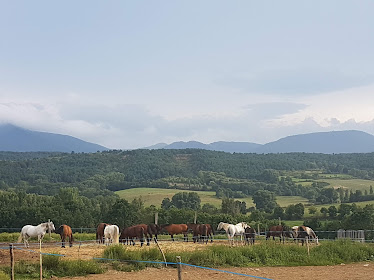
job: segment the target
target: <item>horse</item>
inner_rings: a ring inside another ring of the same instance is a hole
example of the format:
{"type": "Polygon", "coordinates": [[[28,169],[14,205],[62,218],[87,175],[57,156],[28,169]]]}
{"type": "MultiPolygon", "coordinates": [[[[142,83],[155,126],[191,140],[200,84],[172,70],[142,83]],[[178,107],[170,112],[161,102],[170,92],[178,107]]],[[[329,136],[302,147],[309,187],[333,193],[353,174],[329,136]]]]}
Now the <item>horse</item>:
{"type": "Polygon", "coordinates": [[[249,245],[249,244],[254,245],[255,241],[255,237],[256,233],[255,229],[249,226],[250,227],[245,228],[245,234],[244,232],[245,238],[245,243],[249,245]]]}
{"type": "Polygon", "coordinates": [[[207,235],[208,233],[207,239],[209,239],[209,236],[212,243],[213,241],[213,235],[215,234],[214,229],[210,224],[205,224],[207,227],[207,235]]]}
{"type": "Polygon", "coordinates": [[[318,235],[317,237],[315,233],[310,227],[302,226],[295,226],[291,228],[294,233],[294,236],[296,240],[301,240],[303,246],[304,244],[304,242],[308,242],[309,239],[311,239],[315,241],[316,245],[318,245],[319,244],[318,239],[318,235]]]}
{"type": "Polygon", "coordinates": [[[111,225],[107,223],[100,223],[97,228],[96,235],[96,239],[98,243],[104,243],[104,230],[106,226],[111,225]]]}
{"type": "Polygon", "coordinates": [[[285,237],[293,238],[294,236],[292,230],[291,230],[286,226],[281,225],[277,225],[275,226],[271,226],[266,234],[266,240],[268,240],[272,235],[274,241],[275,239],[275,237],[279,237],[281,243],[283,239],[283,243],[284,243],[285,237]]]}
{"type": "Polygon", "coordinates": [[[220,222],[217,228],[217,230],[225,229],[223,230],[225,230],[228,237],[229,244],[235,245],[234,244],[234,237],[236,236],[240,236],[241,243],[243,240],[243,236],[245,232],[245,228],[250,227],[244,222],[242,222],[235,225],[227,223],[221,222],[220,222]]]}
{"type": "Polygon", "coordinates": [[[147,241],[147,245],[149,245],[150,239],[151,241],[154,234],[154,237],[155,235],[154,240],[156,244],[158,237],[159,232],[160,234],[160,226],[156,224],[148,224],[147,227],[147,233],[148,237],[147,241]]]}
{"type": "Polygon", "coordinates": [[[134,225],[136,226],[131,226],[123,229],[121,233],[120,238],[121,242],[127,245],[132,243],[133,247],[135,244],[134,238],[138,238],[140,240],[141,246],[142,248],[144,241],[144,237],[146,234],[146,232],[143,225],[134,225]]]}
{"type": "Polygon", "coordinates": [[[23,238],[25,246],[25,247],[29,247],[28,239],[31,237],[38,237],[38,241],[42,240],[47,231],[53,232],[55,229],[53,222],[46,222],[40,224],[36,226],[30,225],[25,225],[22,229],[19,237],[17,243],[21,243],[23,238]]]}
{"type": "Polygon", "coordinates": [[[184,236],[184,241],[188,242],[188,228],[187,224],[167,224],[161,226],[161,231],[167,231],[171,236],[172,241],[174,241],[174,235],[177,234],[183,234],[184,236]]]}
{"type": "Polygon", "coordinates": [[[193,234],[193,242],[196,243],[196,241],[199,241],[207,243],[208,241],[208,228],[206,224],[193,224],[189,223],[191,224],[187,224],[189,230],[192,230],[193,234]]]}
{"type": "Polygon", "coordinates": [[[114,243],[114,244],[118,244],[119,242],[119,227],[116,225],[108,225],[104,228],[104,232],[105,244],[108,245],[114,243]]]}
{"type": "Polygon", "coordinates": [[[56,230],[55,229],[55,233],[60,234],[62,245],[62,246],[60,247],[65,248],[65,242],[66,238],[69,238],[69,247],[72,247],[74,239],[73,238],[72,230],[70,226],[63,224],[56,230]]]}

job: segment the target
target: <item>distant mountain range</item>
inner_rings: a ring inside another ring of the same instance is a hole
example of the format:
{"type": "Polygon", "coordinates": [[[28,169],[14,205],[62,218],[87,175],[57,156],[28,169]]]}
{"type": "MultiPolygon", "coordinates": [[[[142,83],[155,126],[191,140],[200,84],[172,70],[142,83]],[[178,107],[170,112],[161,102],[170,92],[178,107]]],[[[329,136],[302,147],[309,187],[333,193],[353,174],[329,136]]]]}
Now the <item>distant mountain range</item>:
{"type": "Polygon", "coordinates": [[[8,124],[4,125],[0,125],[0,151],[27,152],[85,152],[87,153],[108,150],[108,148],[92,143],[87,142],[71,136],[44,132],[32,131],[8,124]]]}
{"type": "MultiPolygon", "coordinates": [[[[182,141],[169,144],[161,143],[145,148],[146,149],[200,149],[229,152],[230,153],[287,153],[291,152],[322,153],[328,154],[337,153],[365,153],[374,152],[374,136],[361,131],[351,130],[349,131],[339,131],[323,132],[295,135],[282,138],[276,141],[265,144],[259,144],[248,142],[228,142],[222,141],[206,144],[196,141],[182,142],[182,141]]],[[[71,136],[51,133],[33,131],[21,128],[10,124],[0,125],[0,151],[27,152],[96,152],[110,149],[93,143],[87,142],[71,136]]]]}
{"type": "Polygon", "coordinates": [[[365,153],[374,152],[374,136],[365,132],[353,130],[341,131],[321,132],[297,135],[285,137],[273,142],[270,142],[266,144],[259,144],[247,142],[224,142],[224,141],[207,144],[195,141],[183,142],[175,142],[170,144],[160,143],[153,146],[147,147],[147,149],[184,149],[191,148],[221,151],[233,153],[285,153],[294,152],[317,153],[323,153],[327,154],[338,153],[365,153]]]}

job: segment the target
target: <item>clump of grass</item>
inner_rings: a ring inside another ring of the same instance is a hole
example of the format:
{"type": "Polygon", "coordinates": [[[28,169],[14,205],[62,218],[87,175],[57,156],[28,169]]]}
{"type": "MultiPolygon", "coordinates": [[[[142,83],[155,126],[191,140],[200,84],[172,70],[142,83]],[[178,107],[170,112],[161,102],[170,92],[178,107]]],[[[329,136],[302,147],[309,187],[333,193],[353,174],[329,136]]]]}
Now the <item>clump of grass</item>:
{"type": "Polygon", "coordinates": [[[9,279],[9,275],[7,275],[4,271],[0,271],[0,280],[8,280],[9,279]]]}
{"type": "MultiPolygon", "coordinates": [[[[97,274],[102,273],[105,271],[102,266],[98,263],[94,261],[90,260],[89,261],[83,260],[63,260],[61,256],[48,255],[44,255],[43,258],[43,278],[50,278],[54,276],[60,277],[64,277],[83,276],[90,274],[97,274]]],[[[15,275],[17,279],[37,279],[41,276],[39,274],[40,268],[39,264],[27,262],[22,260],[15,264],[15,275]]],[[[10,269],[6,267],[5,272],[10,274],[10,269]]]]}

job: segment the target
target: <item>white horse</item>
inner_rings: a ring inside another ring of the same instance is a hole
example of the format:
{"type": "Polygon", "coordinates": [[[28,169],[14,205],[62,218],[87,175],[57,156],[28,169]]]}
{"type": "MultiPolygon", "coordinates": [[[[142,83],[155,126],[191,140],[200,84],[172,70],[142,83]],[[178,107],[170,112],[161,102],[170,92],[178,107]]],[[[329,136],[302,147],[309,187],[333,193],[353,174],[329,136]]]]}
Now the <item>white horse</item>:
{"type": "Polygon", "coordinates": [[[225,229],[223,230],[225,230],[228,237],[229,243],[230,244],[234,245],[234,237],[236,236],[240,236],[240,239],[242,243],[243,241],[243,237],[245,233],[245,228],[250,227],[244,222],[242,222],[235,225],[227,223],[220,222],[217,228],[217,230],[225,229]]]}
{"type": "Polygon", "coordinates": [[[18,239],[17,243],[21,243],[23,238],[23,240],[25,245],[25,247],[29,247],[29,244],[28,239],[32,237],[38,237],[38,241],[42,240],[47,231],[51,232],[55,231],[55,228],[53,222],[46,222],[40,224],[36,226],[30,225],[26,225],[22,228],[21,233],[18,239]]]}
{"type": "Polygon", "coordinates": [[[117,244],[119,244],[119,227],[116,225],[108,225],[104,228],[104,232],[105,244],[108,245],[112,243],[117,244]]]}

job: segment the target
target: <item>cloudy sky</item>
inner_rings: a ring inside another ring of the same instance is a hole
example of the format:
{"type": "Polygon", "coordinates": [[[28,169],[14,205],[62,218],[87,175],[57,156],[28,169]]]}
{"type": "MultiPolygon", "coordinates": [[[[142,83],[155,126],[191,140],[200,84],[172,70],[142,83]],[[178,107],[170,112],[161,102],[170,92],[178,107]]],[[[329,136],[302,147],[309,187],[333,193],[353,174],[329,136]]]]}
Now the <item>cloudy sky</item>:
{"type": "Polygon", "coordinates": [[[111,148],[123,149],[145,147],[156,143],[194,140],[206,143],[217,141],[242,141],[265,143],[288,135],[321,131],[357,129],[374,134],[374,1],[306,1],[196,0],[176,1],[172,0],[86,1],[14,1],[0,0],[0,123],[9,123],[29,129],[70,135],[111,148]]]}

